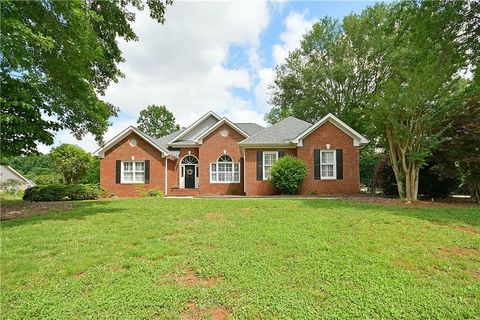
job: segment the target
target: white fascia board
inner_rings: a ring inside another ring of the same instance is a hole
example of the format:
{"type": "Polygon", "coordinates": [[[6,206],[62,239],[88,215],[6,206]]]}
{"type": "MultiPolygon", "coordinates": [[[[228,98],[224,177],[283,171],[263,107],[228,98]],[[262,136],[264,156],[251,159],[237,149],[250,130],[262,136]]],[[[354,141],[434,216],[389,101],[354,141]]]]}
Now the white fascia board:
{"type": "Polygon", "coordinates": [[[34,187],[35,183],[33,183],[33,182],[22,175],[17,171],[13,168],[11,166],[7,165],[6,167],[10,170],[21,179],[24,181],[28,184],[32,184],[34,187]]]}
{"type": "Polygon", "coordinates": [[[249,136],[248,134],[233,123],[231,121],[224,117],[214,125],[206,130],[196,137],[193,141],[196,143],[200,144],[202,143],[202,139],[211,133],[223,124],[225,123],[227,124],[233,129],[242,135],[246,138],[250,137],[249,136]]]}
{"type": "Polygon", "coordinates": [[[182,137],[187,133],[189,132],[205,119],[209,116],[213,116],[214,117],[218,120],[222,119],[216,114],[212,111],[210,111],[197,120],[187,128],[180,134],[170,141],[167,143],[170,144],[178,140],[182,137]]]}
{"type": "Polygon", "coordinates": [[[297,147],[297,145],[293,143],[289,142],[285,142],[283,143],[239,143],[239,147],[247,149],[258,148],[270,149],[268,148],[291,148],[293,149],[297,147]]]}
{"type": "Polygon", "coordinates": [[[95,151],[93,155],[103,158],[105,152],[116,144],[122,139],[132,132],[136,133],[138,135],[146,141],[155,148],[161,152],[162,152],[163,157],[168,156],[168,151],[160,147],[151,141],[149,137],[148,137],[140,131],[135,128],[131,126],[124,130],[119,134],[115,137],[109,141],[103,146],[95,151]]]}
{"type": "Polygon", "coordinates": [[[303,139],[322,125],[328,121],[329,121],[337,127],[348,135],[352,137],[354,141],[354,146],[359,146],[370,142],[364,137],[352,128],[332,114],[330,113],[324,117],[307,129],[294,139],[291,141],[301,146],[303,145],[303,139]]]}

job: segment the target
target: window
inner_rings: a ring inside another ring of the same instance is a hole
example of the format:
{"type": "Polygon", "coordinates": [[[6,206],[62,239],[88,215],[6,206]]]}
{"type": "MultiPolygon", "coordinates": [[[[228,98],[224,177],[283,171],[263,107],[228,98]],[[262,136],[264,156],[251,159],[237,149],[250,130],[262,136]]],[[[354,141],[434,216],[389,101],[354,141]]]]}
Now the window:
{"type": "Polygon", "coordinates": [[[278,152],[263,152],[263,179],[268,181],[271,177],[271,173],[270,175],[272,165],[277,161],[278,157],[278,152]]]}
{"type": "Polygon", "coordinates": [[[336,179],[336,167],[335,150],[322,150],[320,159],[321,163],[320,165],[321,179],[336,179]]]}
{"type": "Polygon", "coordinates": [[[240,165],[238,162],[234,162],[230,156],[226,155],[223,155],[218,158],[217,162],[210,164],[210,183],[225,183],[240,182],[240,165]]]}
{"type": "Polygon", "coordinates": [[[195,156],[189,155],[188,155],[184,157],[181,162],[183,164],[198,164],[198,160],[195,156]]]}
{"type": "Polygon", "coordinates": [[[144,161],[123,161],[122,164],[122,173],[121,178],[122,178],[121,182],[124,183],[144,183],[145,181],[145,165],[144,161]]]}

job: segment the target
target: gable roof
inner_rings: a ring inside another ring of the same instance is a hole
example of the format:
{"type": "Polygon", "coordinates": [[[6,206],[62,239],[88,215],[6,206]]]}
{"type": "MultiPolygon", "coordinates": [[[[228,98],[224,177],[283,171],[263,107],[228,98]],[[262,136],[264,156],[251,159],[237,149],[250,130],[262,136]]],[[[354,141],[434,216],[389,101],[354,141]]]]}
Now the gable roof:
{"type": "Polygon", "coordinates": [[[271,126],[259,131],[246,139],[240,142],[240,145],[246,146],[249,145],[282,144],[291,144],[293,139],[294,139],[300,134],[308,128],[312,126],[312,124],[294,117],[290,116],[271,126]]]}
{"type": "MultiPolygon", "coordinates": [[[[216,118],[219,122],[221,119],[218,115],[211,111],[210,111],[204,115],[192,124],[186,128],[179,134],[170,140],[168,143],[171,144],[179,140],[198,126],[205,120],[210,117],[216,118]]],[[[189,140],[193,140],[191,139],[187,139],[187,141],[189,140]]]]}
{"type": "Polygon", "coordinates": [[[354,141],[354,146],[359,146],[370,142],[364,137],[352,128],[339,119],[335,116],[330,113],[324,117],[293,139],[292,142],[297,144],[302,145],[303,139],[319,127],[324,124],[328,121],[344,132],[348,135],[352,137],[354,141]]]}
{"type": "Polygon", "coordinates": [[[239,127],[226,118],[224,117],[214,125],[202,132],[197,136],[193,139],[194,143],[201,143],[203,138],[205,137],[223,124],[227,124],[232,128],[242,135],[246,138],[250,135],[244,131],[239,127]]]}
{"type": "Polygon", "coordinates": [[[168,156],[169,152],[167,148],[157,139],[154,138],[147,134],[132,126],[130,126],[127,128],[118,135],[109,141],[103,146],[96,150],[93,154],[100,157],[104,157],[105,152],[115,145],[129,134],[133,132],[140,136],[147,142],[155,148],[161,152],[162,152],[163,156],[168,156]]]}
{"type": "Polygon", "coordinates": [[[266,128],[262,126],[255,123],[235,123],[236,126],[240,128],[251,136],[264,129],[266,128]]]}

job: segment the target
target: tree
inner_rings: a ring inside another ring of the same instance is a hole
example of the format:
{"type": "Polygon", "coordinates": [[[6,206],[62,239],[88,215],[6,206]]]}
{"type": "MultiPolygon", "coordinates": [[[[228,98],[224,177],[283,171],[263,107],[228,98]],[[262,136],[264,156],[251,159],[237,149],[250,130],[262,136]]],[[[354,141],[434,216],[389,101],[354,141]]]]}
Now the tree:
{"type": "Polygon", "coordinates": [[[307,167],[305,163],[301,160],[297,158],[290,156],[284,156],[274,163],[271,169],[271,176],[270,183],[276,188],[283,194],[294,194],[298,193],[299,189],[305,178],[307,173],[307,167]]]}
{"type": "Polygon", "coordinates": [[[443,103],[459,80],[460,71],[468,65],[465,51],[458,38],[462,28],[464,3],[460,2],[401,2],[392,6],[388,27],[384,29],[384,38],[389,44],[384,56],[383,62],[388,68],[388,72],[375,94],[370,109],[371,120],[378,133],[386,138],[390,160],[397,182],[398,191],[401,199],[405,199],[409,202],[417,200],[419,180],[419,172],[422,166],[426,164],[426,160],[441,141],[440,137],[443,130],[444,114],[450,112],[450,105],[443,103]]]}
{"type": "Polygon", "coordinates": [[[147,108],[140,111],[140,115],[137,121],[138,128],[142,131],[156,138],[159,138],[163,136],[167,135],[180,129],[179,125],[175,123],[175,118],[172,112],[169,111],[164,105],[160,106],[154,105],[149,105],[147,108]]]}
{"type": "Polygon", "coordinates": [[[67,184],[72,184],[77,183],[84,178],[91,167],[93,161],[93,157],[78,146],[71,144],[62,144],[52,150],[51,155],[54,164],[57,170],[61,172],[64,178],[64,182],[67,184]]]}
{"type": "Polygon", "coordinates": [[[405,1],[391,4],[378,4],[365,10],[359,15],[350,15],[343,20],[343,26],[339,26],[327,19],[315,26],[311,32],[304,37],[301,48],[290,55],[285,66],[278,67],[272,101],[275,106],[267,116],[268,122],[275,122],[290,114],[312,122],[329,112],[334,112],[356,129],[367,134],[370,139],[387,149],[397,182],[398,191],[401,198],[411,202],[417,200],[419,171],[441,140],[441,134],[445,128],[444,115],[452,111],[453,105],[444,103],[460,79],[463,70],[472,65],[475,73],[478,60],[478,21],[478,5],[465,2],[443,1],[405,1]]]}
{"type": "Polygon", "coordinates": [[[379,4],[358,16],[353,15],[345,17],[342,24],[338,21],[326,17],[313,25],[312,30],[303,37],[300,49],[293,51],[289,56],[285,64],[277,67],[274,84],[271,88],[271,102],[274,106],[270,112],[265,117],[268,122],[273,124],[289,116],[293,116],[312,123],[317,121],[330,112],[338,116],[355,129],[365,134],[370,132],[370,124],[365,119],[365,114],[364,110],[384,73],[383,65],[377,61],[382,58],[381,54],[374,54],[385,51],[385,43],[378,40],[379,29],[372,26],[383,26],[388,6],[379,4]]]}
{"type": "MultiPolygon", "coordinates": [[[[88,133],[93,134],[98,142],[102,142],[102,136],[109,124],[108,119],[117,114],[118,108],[98,98],[104,93],[109,84],[123,76],[118,67],[123,58],[117,42],[119,38],[129,41],[138,39],[130,24],[136,19],[133,10],[142,10],[144,6],[141,1],[135,0],[116,1],[86,0],[63,1],[59,0],[27,1],[3,0],[1,4],[1,19],[2,40],[0,44],[0,69],[2,93],[0,100],[0,120],[2,124],[1,145],[2,156],[12,156],[36,152],[36,148],[39,143],[52,145],[55,131],[69,129],[78,140],[88,133]]],[[[170,0],[147,0],[151,17],[163,24],[166,6],[173,2],[170,0]]]]}

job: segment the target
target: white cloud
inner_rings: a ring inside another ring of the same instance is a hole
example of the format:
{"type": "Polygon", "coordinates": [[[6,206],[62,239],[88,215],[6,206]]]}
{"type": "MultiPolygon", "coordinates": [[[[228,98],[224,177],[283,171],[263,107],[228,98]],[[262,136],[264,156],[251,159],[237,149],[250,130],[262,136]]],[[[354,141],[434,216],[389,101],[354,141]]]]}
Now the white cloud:
{"type": "Polygon", "coordinates": [[[312,26],[315,21],[315,19],[310,20],[306,18],[308,11],[306,10],[302,12],[293,11],[288,15],[285,21],[286,30],[280,36],[282,43],[273,46],[273,57],[276,64],[282,64],[289,53],[299,47],[303,36],[312,26]]]}
{"type": "MultiPolygon", "coordinates": [[[[178,122],[184,126],[190,124],[200,116],[210,110],[222,115],[229,116],[234,121],[245,121],[263,123],[263,114],[253,110],[249,102],[233,94],[231,89],[236,88],[252,90],[256,79],[256,71],[262,67],[257,51],[260,33],[269,25],[269,4],[265,2],[174,2],[173,6],[167,8],[165,25],[161,25],[150,19],[147,12],[138,13],[133,27],[139,38],[138,42],[119,42],[126,61],[119,65],[126,77],[109,87],[103,99],[112,103],[120,108],[122,118],[136,119],[140,110],[151,104],[165,104],[174,114],[178,122]],[[232,68],[227,66],[229,49],[232,45],[246,50],[250,65],[232,68]]],[[[76,143],[89,151],[93,151],[98,147],[92,136],[88,135],[81,141],[77,141],[69,132],[63,131],[56,134],[55,145],[62,143],[76,143]]],[[[134,124],[134,120],[128,121],[112,119],[113,125],[104,136],[106,141],[129,125],[134,124]]],[[[48,152],[50,147],[40,146],[39,151],[48,152]]]]}
{"type": "Polygon", "coordinates": [[[269,90],[268,86],[272,84],[275,76],[275,71],[271,68],[262,68],[258,73],[260,79],[254,90],[256,105],[259,110],[265,113],[270,110],[271,106],[268,102],[269,100],[269,90]]]}

